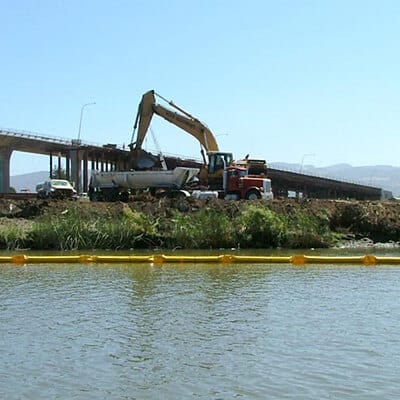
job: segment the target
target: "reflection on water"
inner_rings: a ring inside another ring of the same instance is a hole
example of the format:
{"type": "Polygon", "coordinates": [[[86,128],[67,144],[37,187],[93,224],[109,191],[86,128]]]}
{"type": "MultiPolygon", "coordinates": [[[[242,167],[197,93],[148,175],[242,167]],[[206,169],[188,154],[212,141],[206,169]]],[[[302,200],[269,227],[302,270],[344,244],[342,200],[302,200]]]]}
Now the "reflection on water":
{"type": "Polygon", "coordinates": [[[0,266],[0,398],[9,399],[63,398],[74,399],[170,399],[185,398],[224,399],[238,398],[251,399],[397,399],[400,392],[400,340],[398,336],[400,317],[398,302],[400,267],[324,266],[295,267],[288,265],[180,265],[159,266],[143,265],[58,265],[0,266]]]}

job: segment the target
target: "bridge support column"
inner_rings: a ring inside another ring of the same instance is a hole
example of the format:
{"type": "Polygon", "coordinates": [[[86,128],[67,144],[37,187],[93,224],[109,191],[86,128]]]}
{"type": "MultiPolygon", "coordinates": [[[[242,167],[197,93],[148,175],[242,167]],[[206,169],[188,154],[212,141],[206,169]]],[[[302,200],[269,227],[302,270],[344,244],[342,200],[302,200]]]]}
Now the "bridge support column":
{"type": "Polygon", "coordinates": [[[8,193],[10,190],[10,160],[12,152],[11,148],[5,147],[1,147],[0,150],[0,187],[1,193],[8,193]]]}
{"type": "Polygon", "coordinates": [[[71,181],[71,177],[70,166],[71,162],[70,156],[70,152],[68,151],[65,158],[66,168],[66,179],[70,181],[71,181]]]}
{"type": "Polygon", "coordinates": [[[74,149],[70,151],[71,163],[71,179],[77,192],[77,193],[81,193],[82,186],[81,179],[82,175],[81,168],[81,160],[82,162],[81,155],[79,149],[74,149]]]}
{"type": "Polygon", "coordinates": [[[88,190],[88,153],[86,149],[83,156],[83,192],[87,192],[88,190]]]}

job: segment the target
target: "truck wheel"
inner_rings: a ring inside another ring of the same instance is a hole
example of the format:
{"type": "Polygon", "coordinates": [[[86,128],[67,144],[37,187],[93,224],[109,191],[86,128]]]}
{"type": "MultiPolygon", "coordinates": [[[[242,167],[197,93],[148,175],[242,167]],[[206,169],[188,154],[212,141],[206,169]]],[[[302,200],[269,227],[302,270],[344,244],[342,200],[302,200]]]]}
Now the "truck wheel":
{"type": "Polygon", "coordinates": [[[256,200],[261,198],[261,194],[256,190],[253,189],[246,193],[246,199],[249,200],[256,200]]]}
{"type": "Polygon", "coordinates": [[[190,205],[187,200],[183,198],[179,198],[175,203],[175,207],[181,212],[188,212],[190,209],[190,205]]]}
{"type": "Polygon", "coordinates": [[[120,201],[123,202],[127,203],[129,200],[129,193],[127,192],[122,192],[120,195],[120,201]]]}

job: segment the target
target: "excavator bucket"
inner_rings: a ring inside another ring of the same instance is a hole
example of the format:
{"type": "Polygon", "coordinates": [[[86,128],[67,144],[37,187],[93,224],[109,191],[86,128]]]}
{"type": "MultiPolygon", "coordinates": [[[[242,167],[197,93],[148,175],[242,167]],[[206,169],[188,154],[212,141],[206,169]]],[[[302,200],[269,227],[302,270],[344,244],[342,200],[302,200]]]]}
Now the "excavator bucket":
{"type": "Polygon", "coordinates": [[[140,149],[135,149],[133,150],[132,151],[132,165],[133,169],[141,170],[144,169],[149,169],[160,163],[158,157],[144,150],[140,149]]]}

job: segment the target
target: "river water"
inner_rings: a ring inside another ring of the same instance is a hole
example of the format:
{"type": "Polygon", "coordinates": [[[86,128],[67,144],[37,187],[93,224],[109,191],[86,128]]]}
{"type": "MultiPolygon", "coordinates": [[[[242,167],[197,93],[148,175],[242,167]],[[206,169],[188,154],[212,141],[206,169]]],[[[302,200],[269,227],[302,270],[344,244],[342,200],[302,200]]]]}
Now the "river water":
{"type": "Polygon", "coordinates": [[[157,266],[140,265],[0,265],[0,399],[8,399],[330,399],[400,399],[400,312],[399,301],[400,266],[314,265],[299,267],[288,265],[169,265],[157,266]]]}

